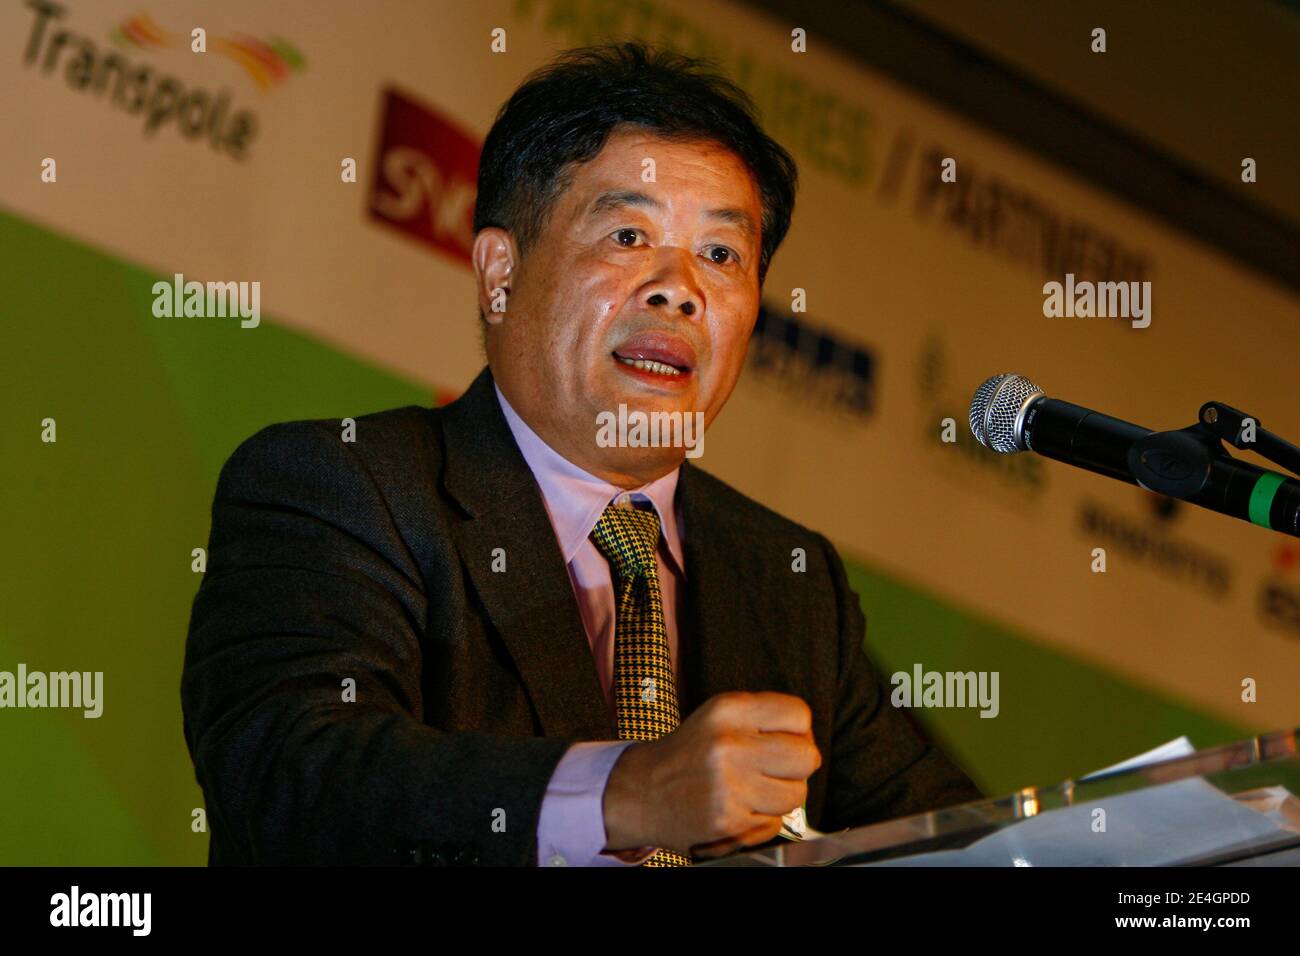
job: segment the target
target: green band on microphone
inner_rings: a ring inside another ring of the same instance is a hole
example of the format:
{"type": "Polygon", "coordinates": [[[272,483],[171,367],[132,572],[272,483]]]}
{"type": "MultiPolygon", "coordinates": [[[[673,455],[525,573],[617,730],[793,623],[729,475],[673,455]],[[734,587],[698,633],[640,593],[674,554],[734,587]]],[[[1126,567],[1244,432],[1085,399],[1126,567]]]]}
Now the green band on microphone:
{"type": "Polygon", "coordinates": [[[1267,528],[1271,528],[1269,517],[1272,504],[1278,489],[1286,480],[1284,476],[1271,472],[1266,472],[1259,477],[1251,493],[1249,503],[1249,517],[1252,522],[1267,528]]]}

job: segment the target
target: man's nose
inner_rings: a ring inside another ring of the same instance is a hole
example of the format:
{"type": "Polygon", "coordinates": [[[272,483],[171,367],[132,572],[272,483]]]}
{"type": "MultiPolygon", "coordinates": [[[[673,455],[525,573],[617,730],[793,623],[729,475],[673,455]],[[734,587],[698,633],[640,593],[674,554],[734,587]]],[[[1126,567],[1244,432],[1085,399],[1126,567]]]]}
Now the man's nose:
{"type": "Polygon", "coordinates": [[[689,317],[700,311],[702,307],[702,297],[690,271],[690,267],[683,260],[684,253],[670,255],[657,276],[646,286],[645,292],[647,305],[657,308],[666,306],[673,311],[680,310],[682,314],[689,317]]]}
{"type": "Polygon", "coordinates": [[[662,292],[654,292],[647,298],[647,304],[654,306],[671,305],[675,302],[677,307],[687,316],[693,315],[697,308],[692,298],[688,297],[673,297],[662,292]]]}

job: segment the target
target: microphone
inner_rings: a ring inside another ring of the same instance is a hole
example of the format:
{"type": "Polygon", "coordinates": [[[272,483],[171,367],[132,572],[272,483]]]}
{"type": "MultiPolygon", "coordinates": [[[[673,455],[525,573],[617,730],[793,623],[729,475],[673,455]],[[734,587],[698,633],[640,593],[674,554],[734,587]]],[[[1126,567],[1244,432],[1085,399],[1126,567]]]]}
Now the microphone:
{"type": "Polygon", "coordinates": [[[1157,432],[1047,395],[1033,383],[1021,375],[1006,374],[989,377],[974,393],[968,420],[975,439],[993,451],[1006,454],[1028,451],[1300,538],[1300,481],[1228,456],[1216,436],[1193,428],[1172,432],[1157,432]]]}

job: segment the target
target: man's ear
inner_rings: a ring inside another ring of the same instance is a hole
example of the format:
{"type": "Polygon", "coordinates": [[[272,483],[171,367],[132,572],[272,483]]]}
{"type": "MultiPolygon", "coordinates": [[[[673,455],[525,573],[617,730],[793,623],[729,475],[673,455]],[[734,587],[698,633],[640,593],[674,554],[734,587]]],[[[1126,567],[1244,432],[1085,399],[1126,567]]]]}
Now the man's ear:
{"type": "Polygon", "coordinates": [[[476,234],[472,251],[472,261],[476,276],[479,305],[486,322],[490,324],[499,324],[507,314],[511,279],[516,270],[518,262],[517,249],[512,236],[506,231],[497,227],[485,227],[476,234]]]}

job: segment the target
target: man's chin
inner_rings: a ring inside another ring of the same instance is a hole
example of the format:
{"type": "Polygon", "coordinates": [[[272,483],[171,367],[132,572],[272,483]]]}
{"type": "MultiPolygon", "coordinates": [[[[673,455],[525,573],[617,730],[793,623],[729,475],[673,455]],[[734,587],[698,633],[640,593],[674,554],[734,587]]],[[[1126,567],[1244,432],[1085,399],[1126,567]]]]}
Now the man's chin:
{"type": "Polygon", "coordinates": [[[705,416],[679,397],[649,396],[628,390],[617,391],[594,404],[596,410],[591,428],[594,454],[603,461],[607,470],[642,477],[644,482],[677,468],[684,458],[696,458],[703,452],[705,416]]]}
{"type": "Polygon", "coordinates": [[[686,456],[687,449],[680,447],[614,447],[597,448],[606,473],[629,476],[638,484],[646,484],[672,471],[681,465],[686,456]]]}
{"type": "Polygon", "coordinates": [[[595,405],[600,409],[619,414],[621,405],[629,412],[638,411],[646,413],[673,413],[688,414],[700,410],[698,391],[693,381],[686,387],[665,387],[650,383],[643,383],[635,381],[616,381],[599,389],[595,396],[595,405]]]}
{"type": "Polygon", "coordinates": [[[670,422],[684,421],[688,417],[694,421],[702,410],[694,388],[674,394],[666,394],[634,385],[630,387],[603,389],[591,404],[596,410],[598,421],[615,421],[628,428],[636,426],[638,422],[648,422],[653,415],[657,420],[667,415],[670,422]]]}

